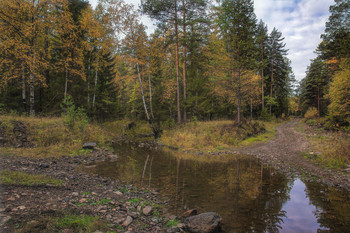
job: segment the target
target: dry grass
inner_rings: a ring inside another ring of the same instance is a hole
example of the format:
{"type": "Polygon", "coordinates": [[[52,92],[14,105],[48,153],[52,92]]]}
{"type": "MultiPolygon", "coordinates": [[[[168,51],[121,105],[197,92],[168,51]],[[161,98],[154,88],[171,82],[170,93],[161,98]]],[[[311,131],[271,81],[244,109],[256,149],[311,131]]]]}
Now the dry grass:
{"type": "Polygon", "coordinates": [[[258,132],[262,132],[263,127],[261,122],[254,122],[248,123],[240,127],[234,124],[233,121],[209,121],[205,122],[193,122],[165,131],[164,132],[160,140],[164,145],[166,145],[182,149],[188,151],[192,151],[215,152],[229,149],[235,147],[240,146],[243,141],[246,145],[253,142],[266,140],[271,138],[271,132],[273,132],[273,128],[271,123],[269,123],[271,131],[268,131],[266,135],[258,132]],[[245,139],[255,137],[256,140],[250,142],[245,139]]]}
{"type": "MultiPolygon", "coordinates": [[[[350,163],[350,137],[349,133],[338,131],[329,131],[319,126],[322,124],[309,124],[307,121],[306,124],[311,126],[307,126],[300,121],[297,130],[307,134],[310,140],[311,144],[311,150],[307,153],[303,155],[316,163],[324,167],[336,169],[342,169],[347,167],[350,163]]],[[[316,122],[322,121],[321,119],[316,122]]]]}
{"type": "Polygon", "coordinates": [[[0,118],[2,125],[6,127],[6,137],[10,142],[14,140],[14,136],[12,130],[14,121],[21,121],[26,127],[28,140],[32,142],[35,146],[34,148],[23,148],[3,147],[1,149],[4,154],[13,154],[31,157],[58,157],[64,155],[70,155],[74,151],[80,150],[84,142],[92,141],[97,143],[100,146],[106,146],[108,141],[114,136],[99,126],[94,124],[90,124],[84,129],[71,129],[65,126],[63,119],[58,117],[46,118],[11,116],[6,116],[2,115],[0,118]]]}

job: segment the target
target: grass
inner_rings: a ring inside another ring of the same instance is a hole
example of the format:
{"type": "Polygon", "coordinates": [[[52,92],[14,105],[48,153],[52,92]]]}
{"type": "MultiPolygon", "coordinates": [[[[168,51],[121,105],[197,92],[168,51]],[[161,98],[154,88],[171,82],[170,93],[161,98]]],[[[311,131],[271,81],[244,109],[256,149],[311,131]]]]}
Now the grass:
{"type": "Polygon", "coordinates": [[[73,156],[80,155],[86,155],[91,151],[82,149],[82,145],[86,142],[96,142],[99,147],[109,147],[109,141],[114,138],[120,137],[126,135],[131,138],[135,138],[139,134],[148,134],[152,132],[146,122],[135,122],[137,126],[130,130],[126,130],[126,126],[132,121],[128,120],[123,120],[112,122],[103,123],[103,124],[90,123],[85,127],[83,129],[78,127],[70,128],[66,126],[63,117],[31,117],[8,115],[1,115],[0,117],[1,127],[5,128],[5,138],[8,139],[8,145],[5,147],[1,147],[2,155],[17,155],[35,158],[59,157],[63,155],[69,155],[73,156]],[[27,130],[27,138],[35,145],[34,148],[16,148],[13,146],[17,144],[15,136],[13,132],[14,121],[19,121],[23,123],[27,130]]]}
{"type": "MultiPolygon", "coordinates": [[[[29,222],[23,223],[16,222],[14,225],[16,229],[15,233],[40,232],[61,232],[65,229],[69,229],[73,232],[94,232],[98,230],[105,232],[104,230],[108,228],[106,223],[102,222],[98,217],[86,215],[80,215],[60,212],[53,215],[42,215],[38,218],[31,218],[29,222]]],[[[105,231],[110,233],[113,231],[105,231]]]]}
{"type": "Polygon", "coordinates": [[[60,218],[56,219],[55,229],[72,229],[74,233],[75,232],[92,232],[99,229],[95,227],[100,225],[98,217],[94,217],[86,215],[66,215],[62,218],[60,218]]]}
{"type": "Polygon", "coordinates": [[[308,135],[309,141],[310,139],[311,148],[309,152],[303,154],[304,157],[312,161],[316,164],[326,168],[337,169],[337,170],[346,168],[350,163],[350,138],[349,134],[339,131],[328,131],[321,127],[323,119],[321,118],[317,118],[314,123],[310,124],[310,119],[306,120],[304,124],[301,120],[297,126],[297,130],[304,133],[308,135]]]}
{"type": "Polygon", "coordinates": [[[174,219],[170,219],[172,220],[167,221],[166,226],[168,228],[175,226],[177,226],[179,223],[180,222],[174,219]]]}
{"type": "Polygon", "coordinates": [[[247,145],[256,142],[263,142],[272,139],[276,134],[275,128],[280,123],[272,122],[266,122],[256,121],[248,122],[239,126],[235,125],[233,121],[210,121],[206,122],[193,122],[164,131],[160,141],[165,145],[188,151],[216,152],[225,150],[242,145],[246,146],[247,145]]]}
{"type": "Polygon", "coordinates": [[[62,185],[63,181],[63,180],[54,179],[46,176],[44,175],[37,175],[16,171],[14,171],[4,170],[0,172],[0,182],[1,184],[14,185],[25,185],[29,186],[42,185],[51,185],[58,186],[62,185]]]}

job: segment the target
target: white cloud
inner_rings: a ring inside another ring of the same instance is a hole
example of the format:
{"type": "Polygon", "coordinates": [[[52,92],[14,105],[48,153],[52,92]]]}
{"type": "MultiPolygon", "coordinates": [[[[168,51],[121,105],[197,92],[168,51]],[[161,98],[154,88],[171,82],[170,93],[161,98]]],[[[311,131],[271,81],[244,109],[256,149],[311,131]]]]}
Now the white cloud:
{"type": "Polygon", "coordinates": [[[255,12],[258,18],[263,20],[267,24],[270,31],[275,27],[281,32],[285,38],[286,48],[289,49],[288,56],[292,63],[292,67],[298,81],[305,77],[305,72],[311,60],[317,56],[313,53],[320,41],[320,36],[324,30],[325,23],[329,15],[329,6],[335,3],[333,0],[255,0],[255,12]]]}

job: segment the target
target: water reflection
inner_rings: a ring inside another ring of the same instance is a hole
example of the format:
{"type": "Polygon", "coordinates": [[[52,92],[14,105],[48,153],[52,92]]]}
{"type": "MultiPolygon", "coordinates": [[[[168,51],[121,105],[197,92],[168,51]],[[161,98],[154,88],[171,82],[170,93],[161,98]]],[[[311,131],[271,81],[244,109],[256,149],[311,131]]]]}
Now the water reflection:
{"type": "Polygon", "coordinates": [[[299,180],[290,180],[281,174],[268,167],[264,167],[258,160],[248,156],[230,158],[222,157],[208,158],[204,157],[199,161],[180,159],[166,152],[145,150],[136,146],[121,145],[116,147],[116,152],[119,156],[118,162],[99,163],[91,172],[117,179],[146,188],[157,189],[169,200],[169,212],[180,216],[186,209],[196,209],[200,212],[214,211],[219,213],[223,218],[223,229],[228,232],[315,232],[319,229],[331,229],[335,232],[347,232],[341,230],[349,228],[349,199],[342,197],[342,204],[338,209],[327,201],[334,203],[334,199],[340,198],[335,193],[328,196],[329,190],[322,189],[324,196],[315,195],[320,186],[316,184],[304,184],[299,180]],[[333,211],[333,220],[329,218],[328,209],[333,211]],[[342,209],[345,208],[348,212],[341,214],[342,209]]]}

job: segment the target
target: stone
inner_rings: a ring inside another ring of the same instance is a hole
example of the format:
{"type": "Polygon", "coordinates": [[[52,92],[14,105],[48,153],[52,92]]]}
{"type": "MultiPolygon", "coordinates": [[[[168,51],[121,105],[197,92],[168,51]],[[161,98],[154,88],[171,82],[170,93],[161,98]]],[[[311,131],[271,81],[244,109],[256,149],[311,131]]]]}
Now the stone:
{"type": "Polygon", "coordinates": [[[49,165],[46,163],[42,163],[38,166],[41,168],[49,168],[49,165]]]}
{"type": "Polygon", "coordinates": [[[143,210],[143,214],[146,215],[146,216],[151,214],[153,210],[154,209],[150,206],[146,206],[143,210]]]}
{"type": "Polygon", "coordinates": [[[115,191],[117,192],[115,192],[113,193],[119,196],[122,196],[123,194],[123,193],[119,191],[115,191]]]}
{"type": "Polygon", "coordinates": [[[9,216],[4,216],[0,218],[0,227],[10,220],[11,220],[11,217],[9,216]]]}
{"type": "Polygon", "coordinates": [[[94,231],[93,233],[104,233],[102,231],[96,230],[98,231],[94,231]]]}
{"type": "Polygon", "coordinates": [[[72,196],[79,196],[79,193],[78,192],[74,192],[73,191],[72,196]]]}
{"type": "Polygon", "coordinates": [[[141,206],[137,206],[137,211],[140,212],[142,208],[141,206]]]}
{"type": "Polygon", "coordinates": [[[73,230],[69,229],[65,229],[61,232],[64,233],[74,233],[73,230]]]}
{"type": "Polygon", "coordinates": [[[96,148],[97,146],[98,145],[94,142],[88,142],[84,143],[84,144],[82,148],[85,149],[91,149],[92,150],[96,148]]]}
{"type": "Polygon", "coordinates": [[[127,216],[122,225],[126,227],[130,225],[132,223],[133,219],[131,216],[127,216]]]}
{"type": "Polygon", "coordinates": [[[192,216],[197,215],[197,210],[195,209],[191,209],[186,211],[183,213],[184,218],[185,217],[189,217],[192,216]]]}
{"type": "Polygon", "coordinates": [[[83,203],[87,202],[87,199],[85,198],[83,198],[79,200],[79,203],[83,203]]]}
{"type": "Polygon", "coordinates": [[[26,209],[26,207],[22,205],[22,206],[17,207],[19,208],[17,209],[22,210],[26,209]]]}
{"type": "Polygon", "coordinates": [[[208,213],[203,213],[198,215],[187,217],[185,220],[185,225],[187,230],[192,233],[212,233],[216,232],[220,230],[220,226],[222,219],[217,213],[213,212],[206,212],[208,213]]]}

